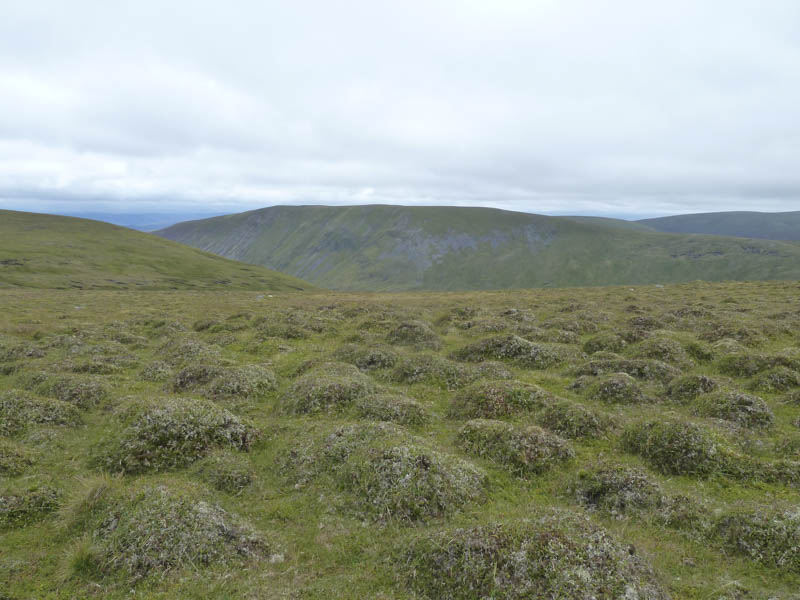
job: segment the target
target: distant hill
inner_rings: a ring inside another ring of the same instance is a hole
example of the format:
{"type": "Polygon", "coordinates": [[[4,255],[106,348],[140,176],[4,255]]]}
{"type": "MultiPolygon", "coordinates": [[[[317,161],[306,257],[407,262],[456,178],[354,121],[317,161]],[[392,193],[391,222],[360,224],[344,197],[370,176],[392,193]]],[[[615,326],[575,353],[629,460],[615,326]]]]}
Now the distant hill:
{"type": "Polygon", "coordinates": [[[277,206],[233,215],[180,223],[155,234],[237,260],[267,266],[328,288],[346,290],[453,290],[658,283],[691,281],[800,279],[800,247],[788,243],[707,236],[674,235],[650,231],[640,224],[605,219],[552,217],[484,208],[440,207],[414,207],[373,205],[344,207],[308,206],[277,206]]]}
{"type": "Polygon", "coordinates": [[[635,222],[661,232],[721,235],[776,240],[800,240],[800,211],[777,213],[747,212],[726,212],[691,214],[639,220],[635,222]]]}
{"type": "Polygon", "coordinates": [[[314,287],[298,279],[261,267],[239,263],[151,235],[97,221],[68,217],[0,210],[0,288],[17,287],[105,289],[244,289],[281,291],[308,289],[314,287]]]}

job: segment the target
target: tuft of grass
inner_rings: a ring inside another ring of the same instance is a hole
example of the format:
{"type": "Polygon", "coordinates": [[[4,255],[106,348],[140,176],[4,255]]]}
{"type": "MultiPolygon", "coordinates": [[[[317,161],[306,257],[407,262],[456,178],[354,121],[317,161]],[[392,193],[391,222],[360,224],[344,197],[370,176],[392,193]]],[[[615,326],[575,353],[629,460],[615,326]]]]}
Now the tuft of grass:
{"type": "Polygon", "coordinates": [[[389,347],[381,345],[370,345],[348,344],[339,348],[335,353],[336,359],[353,364],[362,370],[367,371],[378,369],[385,369],[394,367],[398,360],[398,354],[389,347]]]}
{"type": "Polygon", "coordinates": [[[583,376],[587,375],[596,376],[617,373],[624,373],[636,378],[648,381],[660,381],[665,383],[680,375],[680,371],[674,367],[661,361],[650,359],[600,359],[590,361],[579,366],[572,371],[576,375],[583,376]]]}
{"type": "Polygon", "coordinates": [[[462,449],[470,455],[491,460],[504,466],[517,475],[540,474],[574,457],[574,452],[568,442],[556,435],[535,426],[519,427],[506,422],[486,419],[474,419],[466,423],[458,432],[458,442],[462,449]]]}
{"type": "Polygon", "coordinates": [[[13,441],[0,438],[0,475],[11,476],[20,475],[31,466],[34,462],[31,452],[25,447],[13,441]]]}
{"type": "Polygon", "coordinates": [[[49,396],[84,409],[96,406],[108,398],[110,394],[111,388],[106,379],[98,376],[52,375],[38,375],[28,381],[33,392],[43,396],[49,396]]]}
{"type": "Polygon", "coordinates": [[[651,479],[643,469],[610,463],[601,463],[588,470],[581,470],[568,486],[568,493],[581,504],[589,508],[601,510],[614,515],[620,515],[633,511],[658,507],[662,503],[663,492],[658,484],[651,479]]]}
{"type": "Polygon", "coordinates": [[[669,382],[666,390],[668,395],[673,401],[684,404],[688,403],[698,398],[700,395],[712,392],[719,388],[719,384],[713,378],[703,375],[687,375],[675,379],[669,382]]]}
{"type": "Polygon", "coordinates": [[[726,549],[746,557],[762,565],[795,573],[800,573],[800,516],[796,510],[780,513],[769,507],[761,507],[760,511],[740,512],[723,516],[715,524],[713,535],[726,549]]]}
{"type": "Polygon", "coordinates": [[[387,337],[387,342],[394,345],[406,345],[413,346],[420,349],[428,349],[437,350],[441,348],[441,342],[439,337],[427,323],[417,320],[412,320],[400,324],[389,333],[387,337]]]}
{"type": "Polygon", "coordinates": [[[750,388],[755,391],[774,393],[789,391],[794,388],[800,387],[800,373],[784,366],[779,366],[761,373],[751,381],[750,388]]]}

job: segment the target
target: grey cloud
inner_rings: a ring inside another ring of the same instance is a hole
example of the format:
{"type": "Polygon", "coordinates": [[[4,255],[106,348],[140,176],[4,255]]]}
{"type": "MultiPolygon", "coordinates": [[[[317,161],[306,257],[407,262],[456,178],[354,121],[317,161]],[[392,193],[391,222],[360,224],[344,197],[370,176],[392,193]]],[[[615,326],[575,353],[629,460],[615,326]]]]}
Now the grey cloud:
{"type": "Polygon", "coordinates": [[[33,2],[6,7],[0,27],[0,207],[83,212],[96,210],[193,212],[238,211],[278,203],[386,203],[479,205],[556,214],[651,215],[712,210],[795,210],[800,208],[800,42],[796,35],[800,4],[793,1],[721,0],[644,3],[631,0],[443,1],[390,3],[360,1],[232,2],[33,2]]]}

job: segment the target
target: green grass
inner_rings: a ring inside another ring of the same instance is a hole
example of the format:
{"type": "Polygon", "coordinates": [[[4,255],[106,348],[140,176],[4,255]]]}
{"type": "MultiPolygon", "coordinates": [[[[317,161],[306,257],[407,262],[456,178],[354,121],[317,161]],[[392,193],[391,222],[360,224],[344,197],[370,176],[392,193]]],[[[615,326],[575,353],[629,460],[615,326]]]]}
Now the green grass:
{"type": "Polygon", "coordinates": [[[646,599],[796,598],[800,583],[796,509],[800,502],[800,465],[796,461],[800,407],[793,373],[800,364],[800,283],[772,282],[603,287],[499,292],[371,294],[328,292],[273,295],[244,290],[58,290],[14,288],[0,291],[0,399],[14,423],[0,432],[0,594],[12,599],[365,598],[519,598],[526,589],[550,599],[592,593],[598,598],[618,598],[630,584],[646,599]],[[761,398],[773,417],[758,428],[711,410],[731,390],[761,398]],[[619,369],[627,369],[647,401],[618,402],[595,392],[619,369]],[[103,394],[90,400],[65,393],[86,380],[102,384],[103,394]],[[436,346],[405,344],[408,323],[436,346]],[[545,364],[529,359],[538,346],[559,349],[545,364]],[[519,343],[545,331],[563,342],[519,343]],[[113,365],[86,374],[85,365],[113,365]],[[57,407],[65,418],[45,418],[57,407]],[[488,414],[494,421],[468,421],[488,414]],[[320,410],[291,410],[309,404],[320,410]]]}
{"type": "Polygon", "coordinates": [[[260,267],[242,264],[147,234],[97,221],[59,216],[0,210],[0,288],[19,287],[74,289],[244,289],[286,292],[313,289],[311,285],[286,275],[260,267]]]}
{"type": "Polygon", "coordinates": [[[484,208],[440,207],[412,207],[371,205],[346,207],[306,206],[281,206],[178,224],[156,233],[161,236],[226,257],[272,268],[329,289],[375,291],[426,290],[461,290],[637,284],[662,284],[700,280],[800,280],[800,248],[797,244],[706,235],[684,235],[658,232],[638,224],[606,219],[554,217],[484,208]]]}

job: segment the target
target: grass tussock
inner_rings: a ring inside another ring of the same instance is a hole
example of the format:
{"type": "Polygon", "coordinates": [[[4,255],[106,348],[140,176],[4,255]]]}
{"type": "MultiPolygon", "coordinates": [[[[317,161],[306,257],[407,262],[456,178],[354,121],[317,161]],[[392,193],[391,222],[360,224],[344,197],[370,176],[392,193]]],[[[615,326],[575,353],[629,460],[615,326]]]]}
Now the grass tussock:
{"type": "Polygon", "coordinates": [[[258,432],[252,425],[209,401],[172,397],[159,400],[135,402],[125,408],[118,416],[118,422],[94,451],[93,464],[112,472],[135,473],[147,471],[161,471],[185,466],[198,460],[215,448],[229,448],[246,451],[258,436],[258,432]]]}
{"type": "Polygon", "coordinates": [[[472,362],[480,362],[486,360],[507,360],[525,368],[538,369],[547,369],[563,362],[566,354],[565,350],[558,346],[551,344],[537,344],[516,335],[500,336],[487,338],[461,348],[452,353],[452,357],[458,360],[472,362]]]}
{"type": "Polygon", "coordinates": [[[465,600],[476,598],[493,598],[505,600],[519,600],[527,598],[636,598],[640,600],[668,600],[669,594],[661,588],[649,565],[631,549],[585,519],[563,513],[554,513],[534,520],[492,524],[445,531],[418,537],[405,552],[404,561],[407,585],[423,598],[443,598],[465,600]]]}
{"type": "Polygon", "coordinates": [[[39,424],[75,426],[81,422],[80,412],[75,405],[53,399],[38,397],[25,391],[12,389],[4,392],[0,392],[0,435],[10,436],[20,433],[30,426],[39,424]]]}
{"type": "Polygon", "coordinates": [[[455,395],[451,404],[450,415],[460,418],[483,418],[492,419],[511,416],[544,408],[555,400],[553,394],[536,385],[517,381],[502,380],[498,381],[487,380],[477,382],[464,389],[455,395]]]}
{"type": "Polygon", "coordinates": [[[574,457],[574,452],[568,442],[556,435],[534,425],[523,427],[500,421],[484,419],[476,419],[467,422],[459,431],[458,440],[461,447],[468,454],[498,463],[520,476],[543,473],[574,457]]]}
{"type": "Polygon", "coordinates": [[[313,414],[344,410],[352,407],[356,401],[376,392],[377,386],[370,378],[363,374],[354,366],[342,363],[323,363],[298,378],[282,398],[283,406],[285,411],[292,414],[313,414]]]}

